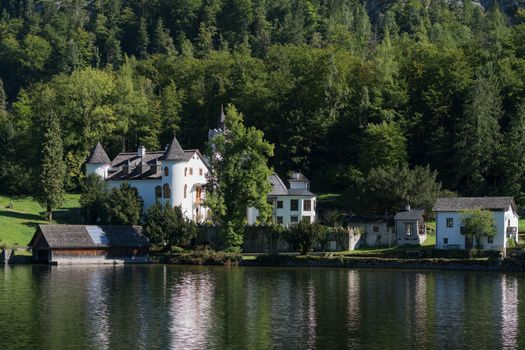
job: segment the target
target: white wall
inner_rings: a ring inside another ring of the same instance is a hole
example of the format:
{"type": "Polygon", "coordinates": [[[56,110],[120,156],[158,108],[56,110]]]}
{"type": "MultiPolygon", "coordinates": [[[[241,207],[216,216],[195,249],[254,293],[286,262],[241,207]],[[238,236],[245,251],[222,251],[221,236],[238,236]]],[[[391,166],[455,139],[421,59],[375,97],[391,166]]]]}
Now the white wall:
{"type": "MultiPolygon", "coordinates": [[[[448,238],[448,245],[456,245],[460,249],[465,249],[465,235],[460,234],[460,228],[462,224],[461,217],[461,213],[457,212],[437,212],[436,217],[436,248],[441,249],[446,249],[447,247],[444,243],[444,238],[448,238]],[[446,222],[447,218],[453,218],[453,227],[449,228],[446,227],[446,222]]],[[[508,221],[509,219],[512,227],[518,227],[518,217],[510,207],[507,211],[494,211],[493,216],[496,226],[497,231],[492,244],[488,243],[486,236],[482,238],[481,243],[485,250],[502,250],[506,247],[508,239],[507,240],[506,233],[508,225],[508,221]]],[[[473,246],[475,247],[476,243],[474,239],[473,246]]]]}
{"type": "MultiPolygon", "coordinates": [[[[155,187],[161,184],[161,180],[128,180],[127,183],[132,187],[136,188],[140,196],[144,202],[143,213],[145,213],[148,208],[155,203],[155,187]]],[[[109,189],[118,188],[125,181],[117,180],[111,180],[107,182],[109,189]]]]}
{"type": "MultiPolygon", "coordinates": [[[[316,221],[316,196],[276,196],[273,200],[273,218],[276,223],[277,221],[277,217],[282,217],[284,226],[290,225],[292,216],[297,216],[298,221],[302,220],[303,217],[309,217],[311,223],[316,221]],[[298,200],[298,211],[291,211],[291,200],[298,200]],[[307,211],[304,210],[304,200],[311,200],[311,210],[307,211]],[[283,208],[277,208],[277,201],[283,201],[283,208]]],[[[253,208],[248,208],[247,212],[248,224],[252,225],[256,223],[259,213],[257,209],[253,208]]]]}
{"type": "Polygon", "coordinates": [[[106,179],[108,174],[108,170],[111,166],[107,164],[86,164],[86,175],[90,175],[90,174],[94,173],[98,175],[104,179],[106,179]]]}
{"type": "MultiPolygon", "coordinates": [[[[169,161],[164,161],[161,168],[163,178],[155,180],[127,180],[128,184],[137,189],[144,202],[144,212],[156,202],[155,193],[155,187],[159,186],[163,187],[166,183],[170,185],[171,195],[171,199],[159,198],[158,200],[167,201],[173,206],[180,205],[182,211],[186,218],[193,220],[197,220],[197,213],[199,211],[200,221],[206,221],[208,209],[201,204],[204,198],[204,186],[206,183],[206,176],[208,169],[198,154],[196,152],[188,162],[182,161],[177,162],[169,161]],[[198,185],[202,188],[201,203],[197,203],[197,189],[198,185]],[[164,168],[168,167],[168,176],[164,176],[164,168]],[[184,198],[184,185],[187,186],[186,198],[184,198]],[[190,168],[194,170],[190,176],[190,168]],[[202,175],[200,175],[200,169],[202,169],[202,175]]],[[[123,181],[119,180],[109,180],[108,183],[109,188],[119,187],[123,181]]]]}

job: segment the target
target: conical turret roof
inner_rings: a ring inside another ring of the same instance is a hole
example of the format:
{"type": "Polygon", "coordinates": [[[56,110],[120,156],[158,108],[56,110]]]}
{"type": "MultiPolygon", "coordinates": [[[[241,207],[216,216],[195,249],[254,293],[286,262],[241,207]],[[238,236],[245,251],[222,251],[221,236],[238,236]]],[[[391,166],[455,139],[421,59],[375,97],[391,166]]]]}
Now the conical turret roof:
{"type": "Polygon", "coordinates": [[[94,147],[89,156],[87,162],[89,164],[110,164],[111,162],[108,156],[100,142],[97,142],[96,146],[94,147]]]}
{"type": "Polygon", "coordinates": [[[164,156],[164,160],[170,161],[174,161],[185,160],[184,150],[182,148],[175,135],[167,150],[164,156]]]}

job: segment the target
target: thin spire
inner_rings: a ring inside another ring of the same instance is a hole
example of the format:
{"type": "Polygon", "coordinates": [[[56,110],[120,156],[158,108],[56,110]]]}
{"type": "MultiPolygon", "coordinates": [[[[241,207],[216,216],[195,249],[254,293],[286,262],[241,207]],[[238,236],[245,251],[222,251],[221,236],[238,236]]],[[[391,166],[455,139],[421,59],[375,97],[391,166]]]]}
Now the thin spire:
{"type": "Polygon", "coordinates": [[[226,117],[224,111],[223,104],[221,104],[221,111],[219,119],[219,123],[218,128],[223,131],[225,130],[225,119],[226,117]]]}

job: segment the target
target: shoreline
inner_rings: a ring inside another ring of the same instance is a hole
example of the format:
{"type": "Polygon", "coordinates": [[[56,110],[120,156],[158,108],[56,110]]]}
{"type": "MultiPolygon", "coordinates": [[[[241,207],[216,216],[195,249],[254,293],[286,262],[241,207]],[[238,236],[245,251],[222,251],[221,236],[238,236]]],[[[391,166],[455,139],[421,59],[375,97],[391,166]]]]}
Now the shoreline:
{"type": "MultiPolygon", "coordinates": [[[[389,269],[422,270],[467,271],[514,272],[525,272],[525,260],[513,258],[499,259],[479,259],[474,258],[466,259],[426,258],[404,258],[340,256],[298,255],[267,254],[265,255],[249,256],[238,254],[218,252],[205,254],[199,253],[183,253],[166,256],[151,256],[148,262],[134,262],[126,261],[119,265],[154,264],[208,266],[270,267],[330,268],[389,269]]],[[[7,263],[0,260],[0,264],[15,266],[20,265],[40,265],[33,262],[31,256],[18,256],[7,263]]],[[[102,263],[91,262],[81,263],[63,262],[57,265],[63,266],[110,265],[115,264],[109,261],[102,263]]]]}
{"type": "Polygon", "coordinates": [[[525,260],[511,259],[445,259],[441,258],[411,259],[384,258],[378,257],[324,257],[312,255],[302,256],[278,255],[261,255],[253,259],[247,260],[237,257],[224,257],[217,259],[213,256],[206,258],[179,255],[159,260],[154,263],[160,263],[178,265],[212,265],[254,267],[272,267],[333,268],[367,268],[390,269],[427,270],[460,271],[481,271],[504,272],[525,272],[525,260]]]}

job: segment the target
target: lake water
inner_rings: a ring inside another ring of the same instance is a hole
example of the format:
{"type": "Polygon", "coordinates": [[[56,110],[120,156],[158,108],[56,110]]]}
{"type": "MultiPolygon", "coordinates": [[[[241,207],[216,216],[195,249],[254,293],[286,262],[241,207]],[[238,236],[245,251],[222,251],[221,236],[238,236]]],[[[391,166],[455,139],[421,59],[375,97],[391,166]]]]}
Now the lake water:
{"type": "Polygon", "coordinates": [[[28,266],[0,267],[0,349],[314,349],[525,349],[525,276],[491,273],[384,270],[372,270],[284,268],[201,267],[152,265],[148,266],[115,266],[66,267],[28,266]]]}

